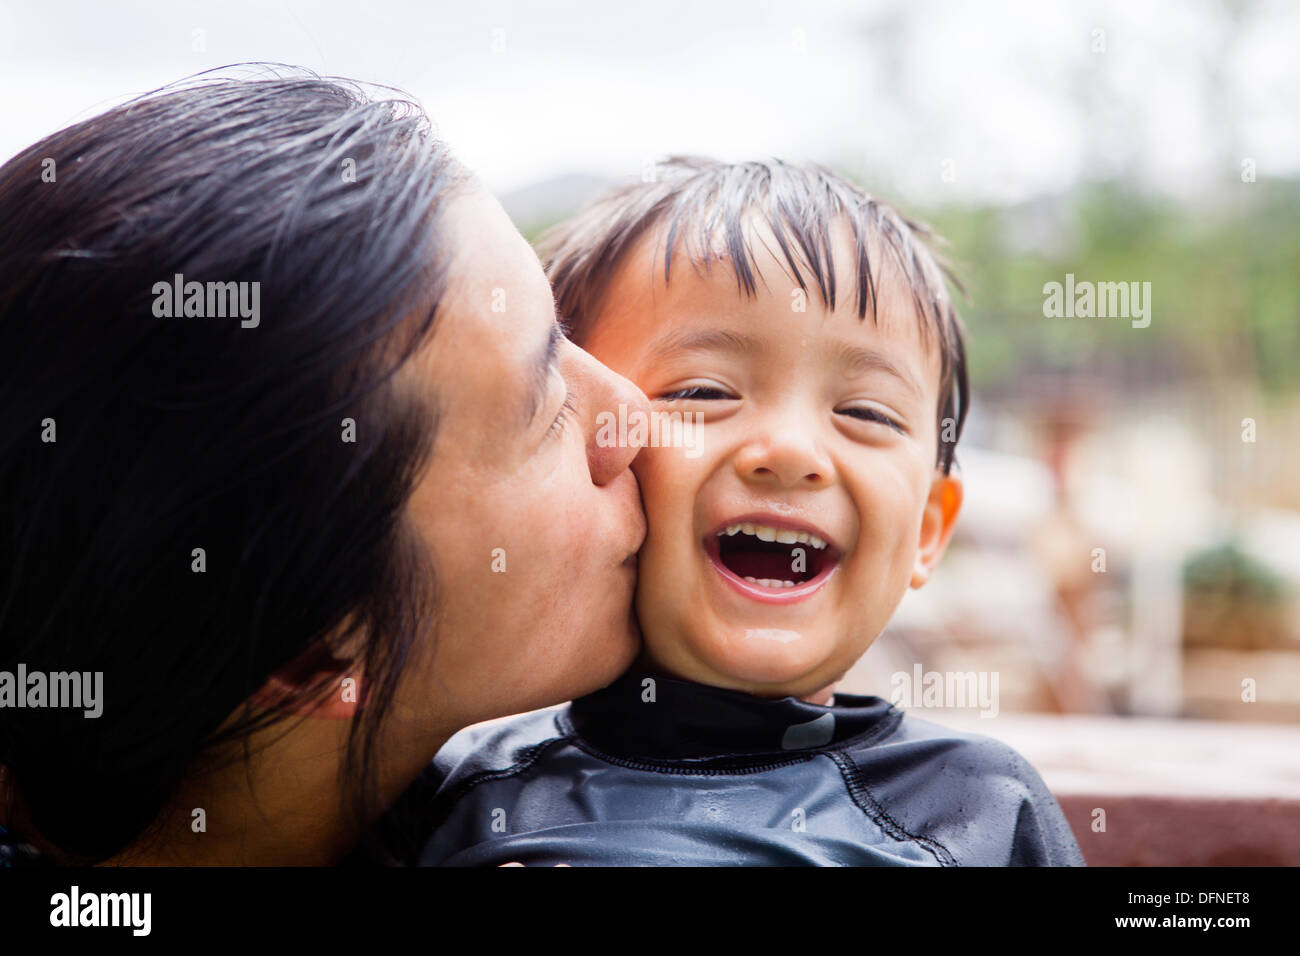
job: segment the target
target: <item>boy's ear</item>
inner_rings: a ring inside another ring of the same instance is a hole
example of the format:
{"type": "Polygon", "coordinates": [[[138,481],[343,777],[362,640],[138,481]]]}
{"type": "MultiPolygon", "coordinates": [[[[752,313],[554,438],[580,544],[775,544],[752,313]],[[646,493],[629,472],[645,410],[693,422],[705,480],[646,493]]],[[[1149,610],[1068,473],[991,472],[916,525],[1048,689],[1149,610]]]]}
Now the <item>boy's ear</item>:
{"type": "Polygon", "coordinates": [[[944,553],[954,528],[963,500],[963,486],[961,478],[955,475],[936,472],[923,513],[916,559],[910,582],[910,588],[919,589],[927,582],[932,571],[944,553]]]}

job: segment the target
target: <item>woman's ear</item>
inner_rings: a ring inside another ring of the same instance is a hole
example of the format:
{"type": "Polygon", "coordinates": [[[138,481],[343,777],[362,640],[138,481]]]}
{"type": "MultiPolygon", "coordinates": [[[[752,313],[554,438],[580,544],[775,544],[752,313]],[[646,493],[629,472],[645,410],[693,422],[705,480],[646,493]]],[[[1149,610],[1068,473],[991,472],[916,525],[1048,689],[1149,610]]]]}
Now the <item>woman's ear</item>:
{"type": "Polygon", "coordinates": [[[927,582],[932,571],[944,553],[954,528],[963,500],[963,486],[961,478],[955,475],[945,475],[936,471],[922,517],[916,560],[909,586],[917,590],[927,582]]]}
{"type": "MultiPolygon", "coordinates": [[[[322,698],[303,697],[303,691],[309,684],[299,684],[287,681],[277,673],[271,675],[263,686],[254,693],[252,700],[257,707],[305,716],[327,719],[344,720],[352,719],[357,713],[357,696],[359,692],[359,679],[343,674],[337,674],[338,690],[322,698]]],[[[312,682],[321,679],[322,675],[316,675],[312,682]]]]}
{"type": "Polygon", "coordinates": [[[350,668],[349,662],[338,658],[326,646],[319,646],[306,652],[289,664],[272,674],[253,695],[252,702],[262,708],[324,719],[348,720],[356,716],[360,694],[360,668],[350,668]],[[322,697],[318,691],[327,682],[332,688],[322,697]]]}

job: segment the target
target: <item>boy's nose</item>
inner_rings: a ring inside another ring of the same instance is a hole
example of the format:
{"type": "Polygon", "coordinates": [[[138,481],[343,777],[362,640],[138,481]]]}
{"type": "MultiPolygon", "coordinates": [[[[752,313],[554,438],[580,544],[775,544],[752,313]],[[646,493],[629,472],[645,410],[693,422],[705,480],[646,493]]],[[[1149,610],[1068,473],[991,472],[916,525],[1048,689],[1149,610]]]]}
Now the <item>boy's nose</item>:
{"type": "Polygon", "coordinates": [[[606,485],[629,467],[641,447],[617,440],[630,434],[647,434],[647,428],[635,429],[632,424],[639,420],[649,425],[650,406],[647,398],[635,384],[607,367],[577,346],[567,342],[562,347],[565,351],[563,374],[574,390],[586,435],[589,470],[594,484],[606,485]]]}
{"type": "Polygon", "coordinates": [[[772,419],[759,426],[759,434],[739,450],[734,459],[735,470],[743,481],[780,487],[814,489],[828,486],[834,481],[833,465],[805,418],[791,414],[772,419]]]}

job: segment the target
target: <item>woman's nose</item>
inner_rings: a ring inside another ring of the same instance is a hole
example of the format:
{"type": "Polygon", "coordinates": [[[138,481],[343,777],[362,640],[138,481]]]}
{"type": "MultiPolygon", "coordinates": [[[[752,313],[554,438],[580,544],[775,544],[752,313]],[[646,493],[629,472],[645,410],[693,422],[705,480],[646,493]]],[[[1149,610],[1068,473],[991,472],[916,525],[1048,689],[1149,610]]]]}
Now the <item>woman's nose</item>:
{"type": "Polygon", "coordinates": [[[646,397],[634,383],[608,368],[579,347],[566,342],[563,346],[565,351],[563,373],[576,394],[586,435],[589,468],[593,483],[604,486],[627,469],[639,450],[640,445],[629,442],[627,437],[648,434],[650,406],[646,397]],[[638,421],[644,424],[636,428],[638,421]]]}

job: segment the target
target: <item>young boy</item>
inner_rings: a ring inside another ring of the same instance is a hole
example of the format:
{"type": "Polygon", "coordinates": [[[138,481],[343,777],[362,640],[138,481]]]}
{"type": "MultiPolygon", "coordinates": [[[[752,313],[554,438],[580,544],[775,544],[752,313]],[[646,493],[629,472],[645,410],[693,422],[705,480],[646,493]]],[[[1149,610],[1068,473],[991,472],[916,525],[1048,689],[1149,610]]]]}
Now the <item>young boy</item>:
{"type": "Polygon", "coordinates": [[[642,658],[617,682],[572,704],[465,731],[450,741],[411,798],[421,803],[419,863],[430,865],[558,864],[1083,865],[1082,856],[1058,805],[1035,771],[1011,748],[988,737],[958,733],[902,713],[880,698],[833,694],[834,684],[878,637],[907,589],[924,586],[950,538],[962,499],[961,481],[950,472],[968,401],[961,326],[922,228],[824,168],[678,158],[657,167],[653,180],[614,191],[549,236],[544,253],[561,315],[568,316],[574,341],[643,388],[655,409],[687,424],[662,431],[685,439],[643,449],[636,462],[649,528],[639,565],[637,610],[644,638],[642,658]]]}

